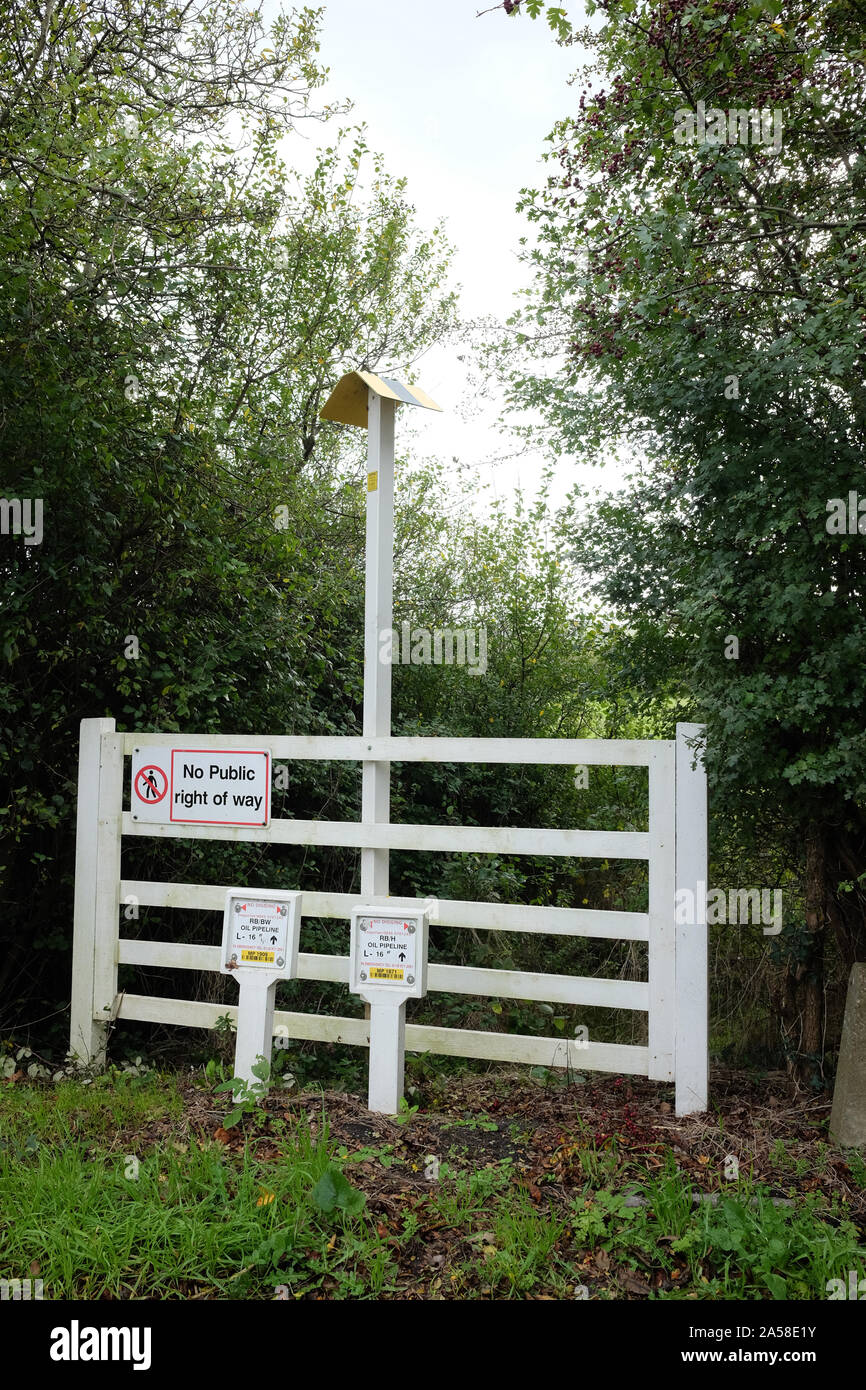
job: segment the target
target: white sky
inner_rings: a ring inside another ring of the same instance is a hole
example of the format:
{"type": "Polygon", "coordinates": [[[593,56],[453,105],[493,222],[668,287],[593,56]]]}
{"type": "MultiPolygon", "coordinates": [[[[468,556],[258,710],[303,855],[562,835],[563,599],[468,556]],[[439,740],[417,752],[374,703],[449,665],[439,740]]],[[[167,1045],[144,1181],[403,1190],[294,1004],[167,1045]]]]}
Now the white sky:
{"type": "MultiPolygon", "coordinates": [[[[349,97],[355,108],[343,124],[366,122],[369,148],[382,152],[389,174],[408,177],[407,193],[423,229],[444,217],[449,241],[456,247],[452,280],[462,286],[461,317],[505,319],[515,308],[514,292],[529,280],[517,257],[519,238],[533,229],[514,209],[522,186],[541,187],[547,175],[541,159],[547,133],[577,102],[577,92],[567,81],[581,61],[582,50],[558,48],[544,19],[509,18],[501,11],[475,17],[491,0],[326,0],[320,59],[330,70],[329,86],[316,96],[329,101],[349,97]]],[[[442,415],[405,408],[398,413],[398,450],[413,436],[413,454],[438,457],[449,468],[456,457],[499,495],[510,496],[518,484],[533,492],[543,459],[536,454],[492,462],[515,451],[512,441],[497,427],[498,403],[476,404],[465,388],[465,369],[457,359],[458,347],[433,348],[417,365],[417,380],[446,412],[442,415]]],[[[563,460],[558,469],[555,496],[558,501],[576,480],[612,487],[617,479],[563,460]]],[[[585,23],[580,4],[564,5],[574,24],[585,23]]],[[[304,126],[304,133],[328,142],[328,127],[304,126]]],[[[285,148],[286,158],[298,160],[298,145],[291,141],[285,148]]]]}

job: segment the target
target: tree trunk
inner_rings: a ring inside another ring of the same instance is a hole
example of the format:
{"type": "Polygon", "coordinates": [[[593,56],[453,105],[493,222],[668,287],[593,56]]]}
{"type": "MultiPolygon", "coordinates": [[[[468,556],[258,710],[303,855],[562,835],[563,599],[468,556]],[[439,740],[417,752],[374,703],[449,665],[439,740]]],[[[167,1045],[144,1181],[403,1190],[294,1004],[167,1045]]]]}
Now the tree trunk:
{"type": "Polygon", "coordinates": [[[780,1020],[788,1073],[797,1091],[812,1090],[823,1084],[824,1006],[824,961],[825,935],[828,926],[826,852],[823,828],[813,822],[807,828],[805,840],[805,935],[799,948],[788,962],[782,990],[780,1020]]]}
{"type": "Polygon", "coordinates": [[[826,865],[827,887],[827,911],[846,980],[854,963],[866,961],[866,889],[859,876],[866,871],[866,831],[861,810],[848,804],[843,822],[828,840],[826,865]],[[851,886],[841,890],[838,885],[845,881],[851,886]]]}

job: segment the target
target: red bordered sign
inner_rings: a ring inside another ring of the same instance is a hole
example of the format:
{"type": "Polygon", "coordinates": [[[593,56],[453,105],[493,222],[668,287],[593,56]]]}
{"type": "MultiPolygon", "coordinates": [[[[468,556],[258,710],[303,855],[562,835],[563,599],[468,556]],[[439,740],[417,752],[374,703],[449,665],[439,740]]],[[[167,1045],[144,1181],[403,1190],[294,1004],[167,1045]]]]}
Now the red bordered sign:
{"type": "Polygon", "coordinates": [[[135,775],[133,783],[134,794],[144,805],[155,805],[162,801],[168,789],[168,779],[164,770],[155,764],[150,764],[144,767],[139,768],[135,775]]]}
{"type": "Polygon", "coordinates": [[[132,821],[184,825],[223,825],[264,828],[269,824],[272,770],[270,750],[260,749],[212,749],[145,746],[133,749],[131,781],[130,809],[132,821]]]}

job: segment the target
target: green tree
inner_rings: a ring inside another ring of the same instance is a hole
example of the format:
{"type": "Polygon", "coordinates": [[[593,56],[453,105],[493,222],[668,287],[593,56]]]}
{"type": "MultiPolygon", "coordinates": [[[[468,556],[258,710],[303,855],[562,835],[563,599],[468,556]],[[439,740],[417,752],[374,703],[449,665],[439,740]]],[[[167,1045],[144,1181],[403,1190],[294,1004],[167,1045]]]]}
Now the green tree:
{"type": "MultiPolygon", "coordinates": [[[[83,717],[110,713],[125,728],[352,731],[360,700],[362,497],[351,485],[357,458],[340,428],[318,421],[319,407],[340,371],[362,364],[400,369],[451,323],[454,299],[444,280],[449,254],[440,230],[419,233],[403,186],[368,156],[362,131],[347,132],[322,151],[306,179],[287,171],[276,143],[314,110],[310,96],[323,78],[317,59],[319,11],[301,10],[263,30],[260,15],[239,5],[123,4],[12,6],[0,18],[0,389],[0,477],[5,498],[39,498],[45,511],[41,545],[10,534],[0,537],[3,684],[0,690],[3,911],[0,987],[10,1022],[62,1006],[67,996],[78,722],[83,717]]],[[[188,862],[189,850],[177,845],[160,862],[188,862]]],[[[130,852],[130,866],[147,864],[145,847],[130,852]]]]}
{"type": "Polygon", "coordinates": [[[538,239],[526,252],[538,271],[537,283],[517,323],[520,352],[537,351],[537,371],[512,370],[513,400],[545,412],[556,449],[597,461],[609,447],[632,448],[644,460],[627,495],[603,506],[574,533],[583,563],[622,612],[643,617],[687,646],[687,673],[696,715],[709,723],[708,762],[718,808],[749,809],[758,825],[763,804],[802,852],[805,914],[784,929],[788,969],[780,1005],[782,1036],[793,1068],[802,1074],[822,1056],[824,943],[831,929],[843,964],[866,956],[866,837],[863,716],[866,565],[862,536],[828,532],[828,502],[862,486],[866,417],[864,333],[866,318],[866,94],[863,7],[845,0],[815,6],[734,0],[607,0],[587,7],[602,27],[564,40],[585,44],[593,60],[579,104],[551,133],[549,182],[521,199],[538,239]],[[765,112],[766,127],[741,117],[765,112]]]}

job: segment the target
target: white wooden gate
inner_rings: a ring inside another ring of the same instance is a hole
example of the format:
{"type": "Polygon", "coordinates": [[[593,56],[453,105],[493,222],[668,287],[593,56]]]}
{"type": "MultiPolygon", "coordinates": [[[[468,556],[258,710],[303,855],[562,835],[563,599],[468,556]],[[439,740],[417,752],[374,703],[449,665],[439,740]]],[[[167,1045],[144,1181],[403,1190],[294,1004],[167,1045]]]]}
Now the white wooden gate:
{"type": "MultiPolygon", "coordinates": [[[[227,886],[124,880],[121,865],[122,837],[143,835],[347,847],[376,852],[380,863],[392,849],[648,860],[648,913],[438,900],[438,924],[463,928],[648,942],[648,979],[636,981],[430,964],[429,991],[645,1011],[648,1015],[648,1046],[642,1046],[414,1025],[405,1028],[409,1051],[637,1075],[676,1083],[676,1113],[700,1112],[707,1106],[707,947],[704,905],[707,874],[706,775],[692,748],[703,726],[679,724],[675,741],[317,737],[265,736],[254,740],[277,760],[355,761],[386,768],[390,762],[647,766],[649,779],[648,832],[468,827],[391,824],[386,814],[361,822],[274,820],[268,827],[138,823],[122,806],[124,758],[135,748],[170,744],[178,735],[116,732],[113,719],[85,719],[81,726],[70,1049],[82,1061],[104,1061],[106,1026],[113,1018],[209,1028],[233,1007],[168,998],[118,993],[118,967],[121,963],[218,972],[219,947],[125,939],[119,934],[123,904],[222,912],[227,886]],[[697,924],[675,924],[676,889],[689,889],[697,906],[697,924]]],[[[368,1020],[277,1011],[274,1023],[291,1038],[369,1045],[368,1020]]],[[[352,907],[370,901],[404,907],[424,900],[304,890],[303,916],[348,920],[352,907]]],[[[304,980],[348,982],[348,956],[300,954],[299,975],[304,980]]],[[[185,749],[248,748],[251,736],[182,735],[185,749]]]]}

